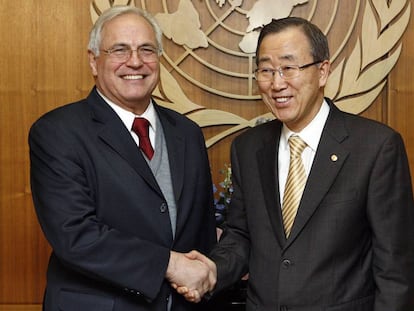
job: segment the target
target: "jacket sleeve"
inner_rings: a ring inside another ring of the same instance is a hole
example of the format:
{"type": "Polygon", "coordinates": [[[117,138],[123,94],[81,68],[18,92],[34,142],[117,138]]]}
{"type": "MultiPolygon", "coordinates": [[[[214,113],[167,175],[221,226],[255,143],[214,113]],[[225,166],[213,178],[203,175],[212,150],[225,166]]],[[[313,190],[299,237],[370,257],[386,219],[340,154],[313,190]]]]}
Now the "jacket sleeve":
{"type": "Polygon", "coordinates": [[[244,204],[242,183],[240,175],[240,168],[236,150],[237,148],[235,143],[233,143],[231,149],[232,186],[234,190],[228,211],[226,227],[218,243],[210,254],[210,256],[217,265],[217,284],[215,293],[230,286],[240,280],[248,271],[248,261],[250,250],[250,239],[247,224],[246,212],[244,204]]]}
{"type": "Polygon", "coordinates": [[[414,242],[414,207],[410,172],[403,142],[399,134],[394,132],[384,143],[378,154],[373,167],[367,198],[367,214],[372,232],[373,266],[373,272],[376,285],[375,306],[374,311],[381,311],[393,310],[406,311],[414,310],[414,242]]]}

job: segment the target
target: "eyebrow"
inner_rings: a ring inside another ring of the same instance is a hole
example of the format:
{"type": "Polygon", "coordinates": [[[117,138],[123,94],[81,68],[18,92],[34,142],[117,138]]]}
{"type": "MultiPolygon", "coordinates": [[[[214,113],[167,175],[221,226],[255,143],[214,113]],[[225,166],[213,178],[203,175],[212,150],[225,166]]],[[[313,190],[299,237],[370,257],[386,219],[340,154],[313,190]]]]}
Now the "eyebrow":
{"type": "Polygon", "coordinates": [[[113,47],[129,47],[129,45],[125,43],[116,43],[111,46],[113,47]]]}
{"type": "MultiPolygon", "coordinates": [[[[110,49],[119,48],[127,48],[132,49],[132,48],[129,44],[120,42],[121,43],[116,43],[111,46],[110,49]]],[[[157,46],[154,45],[150,43],[145,43],[137,47],[138,48],[148,47],[152,48],[157,49],[157,46]]]]}
{"type": "Polygon", "coordinates": [[[270,57],[262,57],[258,59],[257,63],[267,62],[270,61],[270,57]]]}

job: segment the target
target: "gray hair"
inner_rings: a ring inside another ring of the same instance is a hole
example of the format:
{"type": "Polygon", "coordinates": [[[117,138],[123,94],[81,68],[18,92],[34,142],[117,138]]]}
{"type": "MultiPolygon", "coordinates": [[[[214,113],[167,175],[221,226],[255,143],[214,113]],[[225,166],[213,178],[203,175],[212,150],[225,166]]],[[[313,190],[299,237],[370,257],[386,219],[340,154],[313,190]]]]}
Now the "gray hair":
{"type": "Polygon", "coordinates": [[[158,53],[160,56],[163,50],[162,43],[162,31],[160,27],[154,17],[148,12],[136,7],[130,6],[114,6],[108,9],[102,13],[96,21],[91,30],[89,38],[88,49],[93,52],[95,56],[99,56],[99,50],[102,38],[101,39],[101,34],[104,27],[106,23],[110,21],[116,17],[127,14],[134,14],[142,17],[150,24],[154,31],[157,43],[158,53]]]}

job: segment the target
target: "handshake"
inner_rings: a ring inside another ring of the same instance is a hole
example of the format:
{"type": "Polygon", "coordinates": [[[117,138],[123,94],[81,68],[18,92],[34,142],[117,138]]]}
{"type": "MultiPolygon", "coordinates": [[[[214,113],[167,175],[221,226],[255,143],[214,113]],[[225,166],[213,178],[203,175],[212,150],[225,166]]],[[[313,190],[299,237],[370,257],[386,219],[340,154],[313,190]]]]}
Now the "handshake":
{"type": "Polygon", "coordinates": [[[217,278],[217,271],[215,263],[202,254],[196,251],[192,251],[188,253],[182,253],[171,251],[170,260],[167,269],[166,278],[174,289],[180,294],[184,296],[186,300],[196,303],[200,302],[203,296],[208,292],[214,289],[217,278]]]}

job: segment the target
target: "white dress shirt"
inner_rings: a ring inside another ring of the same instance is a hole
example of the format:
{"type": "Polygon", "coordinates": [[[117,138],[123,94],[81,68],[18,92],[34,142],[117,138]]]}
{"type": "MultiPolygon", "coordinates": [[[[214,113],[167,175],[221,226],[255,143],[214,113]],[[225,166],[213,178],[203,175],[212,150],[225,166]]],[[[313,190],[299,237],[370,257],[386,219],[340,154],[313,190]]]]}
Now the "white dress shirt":
{"type": "Polygon", "coordinates": [[[318,113],[312,121],[299,133],[292,132],[286,125],[283,125],[280,139],[278,155],[278,166],[280,198],[280,202],[283,202],[284,191],[289,169],[290,157],[290,150],[288,140],[290,136],[295,135],[299,136],[307,145],[307,146],[302,153],[302,159],[307,177],[311,169],[316,152],[330,109],[326,101],[324,100],[318,113]]]}
{"type": "Polygon", "coordinates": [[[99,95],[105,100],[116,113],[122,121],[130,133],[138,147],[139,145],[139,138],[137,134],[133,130],[132,132],[132,127],[135,117],[142,117],[148,120],[150,124],[149,129],[149,135],[152,146],[155,148],[156,116],[156,111],[151,100],[146,110],[143,114],[139,115],[135,115],[135,114],[117,105],[110,100],[106,97],[98,90],[99,95]]]}

